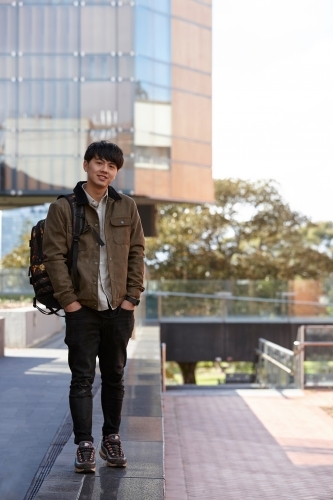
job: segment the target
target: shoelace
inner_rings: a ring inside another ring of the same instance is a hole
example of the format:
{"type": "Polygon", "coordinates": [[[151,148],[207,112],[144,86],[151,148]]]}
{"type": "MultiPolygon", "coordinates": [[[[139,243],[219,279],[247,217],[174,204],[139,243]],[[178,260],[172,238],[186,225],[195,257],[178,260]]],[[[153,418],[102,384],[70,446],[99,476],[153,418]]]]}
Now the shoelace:
{"type": "Polygon", "coordinates": [[[85,448],[79,448],[77,454],[78,452],[78,457],[80,462],[89,461],[93,460],[94,456],[94,448],[87,447],[85,448]]]}
{"type": "Polygon", "coordinates": [[[123,455],[122,447],[120,442],[110,442],[109,440],[105,440],[104,443],[104,444],[108,451],[111,456],[116,457],[122,457],[123,455]]]}

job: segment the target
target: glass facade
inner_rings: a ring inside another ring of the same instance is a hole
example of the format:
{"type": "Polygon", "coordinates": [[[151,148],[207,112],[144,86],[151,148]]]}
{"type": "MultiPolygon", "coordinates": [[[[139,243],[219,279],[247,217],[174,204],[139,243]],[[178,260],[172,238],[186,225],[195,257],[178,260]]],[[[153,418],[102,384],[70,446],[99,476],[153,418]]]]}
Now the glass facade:
{"type": "Polygon", "coordinates": [[[134,29],[135,6],[133,2],[79,2],[40,0],[29,0],[24,2],[10,2],[0,0],[0,91],[3,98],[0,107],[0,142],[1,165],[0,188],[2,194],[38,194],[68,190],[82,177],[82,156],[89,143],[95,140],[108,139],[118,143],[123,149],[126,156],[126,167],[121,171],[117,180],[119,189],[130,192],[134,191],[133,122],[135,86],[134,29]]]}
{"type": "MultiPolygon", "coordinates": [[[[0,194],[4,196],[33,196],[54,195],[70,190],[82,176],[82,155],[91,142],[104,139],[116,142],[125,152],[125,164],[114,184],[117,189],[132,195],[148,196],[155,200],[179,198],[173,195],[172,167],[174,159],[178,161],[179,133],[188,141],[194,133],[195,139],[186,157],[199,151],[201,143],[211,147],[208,131],[198,141],[196,137],[201,134],[201,127],[188,117],[184,128],[182,112],[190,113],[200,120],[202,106],[210,106],[210,102],[203,103],[192,100],[205,86],[205,75],[210,77],[210,64],[198,44],[204,40],[204,49],[210,53],[210,47],[198,31],[192,32],[190,26],[198,28],[198,20],[191,17],[197,7],[211,10],[207,2],[196,0],[157,0],[117,1],[95,0],[78,1],[60,0],[30,0],[20,1],[0,0],[0,154],[0,194]],[[201,38],[195,47],[201,71],[191,68],[193,55],[182,60],[182,55],[190,46],[199,33],[201,38]],[[185,31],[181,41],[175,23],[180,23],[185,14],[185,31]],[[181,2],[188,4],[186,12],[176,12],[181,2]],[[202,72],[202,63],[209,68],[202,72]]],[[[201,151],[191,163],[200,164],[204,155],[201,151]]],[[[192,198],[189,189],[182,197],[192,198]]],[[[209,32],[211,27],[199,26],[209,32]]],[[[210,98],[210,84],[206,84],[210,98]]],[[[212,188],[211,171],[209,182],[212,188]]]]}

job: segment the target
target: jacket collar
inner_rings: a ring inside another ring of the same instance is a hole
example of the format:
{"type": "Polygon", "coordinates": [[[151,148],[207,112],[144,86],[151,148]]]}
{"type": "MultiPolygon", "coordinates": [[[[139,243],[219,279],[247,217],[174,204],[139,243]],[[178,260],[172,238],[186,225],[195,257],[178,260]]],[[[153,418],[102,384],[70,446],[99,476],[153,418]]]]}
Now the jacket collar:
{"type": "MultiPolygon", "coordinates": [[[[86,195],[84,190],[81,186],[87,182],[85,181],[81,181],[79,182],[78,182],[73,191],[75,195],[76,199],[76,200],[79,205],[88,204],[89,202],[86,195]]],[[[115,201],[121,200],[122,198],[114,188],[110,186],[108,186],[108,197],[114,200],[115,201]]]]}

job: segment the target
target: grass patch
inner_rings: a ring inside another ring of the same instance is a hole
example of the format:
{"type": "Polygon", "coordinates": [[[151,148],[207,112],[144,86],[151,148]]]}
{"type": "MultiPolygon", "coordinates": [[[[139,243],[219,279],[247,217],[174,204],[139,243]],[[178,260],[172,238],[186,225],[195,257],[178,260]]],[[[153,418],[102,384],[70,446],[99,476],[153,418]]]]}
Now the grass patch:
{"type": "MultiPolygon", "coordinates": [[[[226,373],[230,374],[241,373],[253,374],[254,372],[253,363],[247,362],[224,362],[218,363],[211,361],[202,361],[197,363],[195,374],[196,376],[196,385],[219,385],[225,383],[226,373]]],[[[183,377],[178,363],[174,362],[166,362],[166,381],[167,385],[183,385],[183,377]]]]}

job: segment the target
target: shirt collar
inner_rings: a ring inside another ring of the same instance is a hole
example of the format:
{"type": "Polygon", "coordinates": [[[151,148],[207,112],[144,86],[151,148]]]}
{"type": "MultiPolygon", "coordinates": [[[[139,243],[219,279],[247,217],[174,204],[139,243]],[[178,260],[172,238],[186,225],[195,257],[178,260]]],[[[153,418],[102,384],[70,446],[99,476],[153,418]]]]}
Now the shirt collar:
{"type": "MultiPolygon", "coordinates": [[[[99,207],[99,202],[98,202],[93,198],[90,195],[86,190],[86,184],[85,182],[82,186],[88,199],[89,203],[92,207],[97,208],[99,207]]],[[[106,190],[103,196],[100,201],[101,202],[105,202],[108,195],[108,190],[106,190]]]]}

